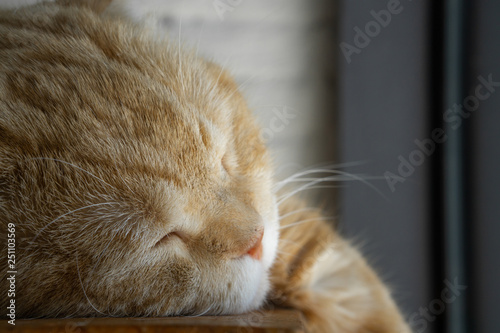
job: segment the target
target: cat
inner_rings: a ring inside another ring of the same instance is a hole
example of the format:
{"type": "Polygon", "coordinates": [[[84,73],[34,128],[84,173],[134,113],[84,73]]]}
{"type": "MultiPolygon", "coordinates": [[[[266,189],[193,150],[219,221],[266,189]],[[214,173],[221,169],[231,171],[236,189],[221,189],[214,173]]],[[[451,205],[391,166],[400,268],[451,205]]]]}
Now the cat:
{"type": "Polygon", "coordinates": [[[285,193],[279,200],[270,157],[256,123],[233,79],[220,67],[170,43],[153,38],[138,25],[105,13],[109,1],[82,1],[47,2],[0,12],[0,213],[2,254],[13,246],[14,261],[0,260],[1,294],[6,295],[14,287],[15,297],[1,298],[4,310],[14,299],[17,318],[59,318],[64,317],[210,315],[236,314],[267,307],[288,307],[302,311],[309,332],[410,332],[387,288],[358,252],[331,227],[318,211],[309,209],[306,203],[285,193]],[[7,271],[15,271],[15,286],[9,282],[7,271]]]}

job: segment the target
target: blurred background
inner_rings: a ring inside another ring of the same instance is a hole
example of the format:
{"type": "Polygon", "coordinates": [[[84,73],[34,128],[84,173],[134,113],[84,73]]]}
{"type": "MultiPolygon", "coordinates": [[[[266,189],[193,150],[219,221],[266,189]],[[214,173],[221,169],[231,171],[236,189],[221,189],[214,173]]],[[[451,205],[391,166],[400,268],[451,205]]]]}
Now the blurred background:
{"type": "Polygon", "coordinates": [[[324,189],[312,197],[323,203],[337,217],[339,230],[357,245],[391,288],[406,317],[416,332],[469,332],[500,333],[497,301],[500,297],[500,174],[500,48],[500,3],[495,1],[329,0],[185,0],[157,1],[149,0],[129,9],[137,17],[156,15],[164,34],[222,65],[234,75],[263,128],[263,135],[273,151],[278,179],[310,167],[322,168],[336,164],[338,169],[353,174],[346,179],[361,177],[364,181],[344,181],[324,189]]]}
{"type": "Polygon", "coordinates": [[[376,255],[382,272],[392,273],[388,279],[416,332],[500,332],[498,301],[500,297],[500,262],[498,258],[500,229],[500,92],[500,44],[498,38],[500,34],[500,3],[492,1],[344,1],[339,4],[340,31],[339,80],[339,121],[341,161],[366,160],[370,162],[363,166],[364,173],[384,176],[386,184],[380,185],[388,200],[384,200],[359,184],[343,189],[341,196],[342,225],[347,234],[360,234],[367,243],[367,253],[376,255]],[[442,129],[444,133],[440,140],[435,135],[442,129]],[[445,293],[454,289],[456,298],[445,293]]]}

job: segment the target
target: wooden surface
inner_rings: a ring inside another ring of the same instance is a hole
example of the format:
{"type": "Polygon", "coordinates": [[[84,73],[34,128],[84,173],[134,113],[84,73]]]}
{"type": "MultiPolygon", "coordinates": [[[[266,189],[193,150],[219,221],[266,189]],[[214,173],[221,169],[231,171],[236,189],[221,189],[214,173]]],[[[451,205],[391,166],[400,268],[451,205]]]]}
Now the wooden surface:
{"type": "Polygon", "coordinates": [[[102,318],[56,319],[16,320],[16,325],[12,326],[4,319],[0,324],[0,332],[45,333],[130,333],[134,332],[149,333],[171,332],[188,333],[203,333],[207,332],[216,333],[234,332],[239,333],[293,333],[304,332],[302,315],[299,311],[279,309],[265,312],[254,312],[242,315],[228,316],[175,317],[161,318],[102,318]]]}

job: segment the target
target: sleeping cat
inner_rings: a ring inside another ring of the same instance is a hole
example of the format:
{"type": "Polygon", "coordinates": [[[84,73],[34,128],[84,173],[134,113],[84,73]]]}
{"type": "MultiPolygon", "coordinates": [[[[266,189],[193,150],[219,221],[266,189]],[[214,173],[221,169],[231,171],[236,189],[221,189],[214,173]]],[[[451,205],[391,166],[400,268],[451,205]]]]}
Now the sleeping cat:
{"type": "Polygon", "coordinates": [[[138,26],[102,12],[109,1],[55,1],[0,12],[0,212],[2,253],[7,253],[8,239],[15,238],[15,265],[8,268],[6,255],[0,262],[2,308],[7,307],[8,270],[16,270],[15,306],[17,318],[60,317],[208,315],[236,314],[272,305],[298,309],[304,313],[309,332],[410,332],[386,288],[357,251],[338,235],[317,211],[307,209],[304,203],[293,197],[278,200],[269,154],[259,134],[260,130],[232,78],[217,65],[197,57],[191,52],[152,38],[138,26]]]}

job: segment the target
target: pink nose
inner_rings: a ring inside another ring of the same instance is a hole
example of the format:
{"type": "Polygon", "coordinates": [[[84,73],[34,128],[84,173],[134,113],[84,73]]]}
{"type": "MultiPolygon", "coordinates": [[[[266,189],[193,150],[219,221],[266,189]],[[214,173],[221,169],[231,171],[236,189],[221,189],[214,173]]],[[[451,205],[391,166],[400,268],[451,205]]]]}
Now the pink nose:
{"type": "Polygon", "coordinates": [[[259,260],[262,258],[263,250],[262,240],[263,238],[264,232],[262,231],[260,236],[252,247],[248,250],[246,254],[250,255],[250,257],[255,258],[253,259],[259,260]]]}

